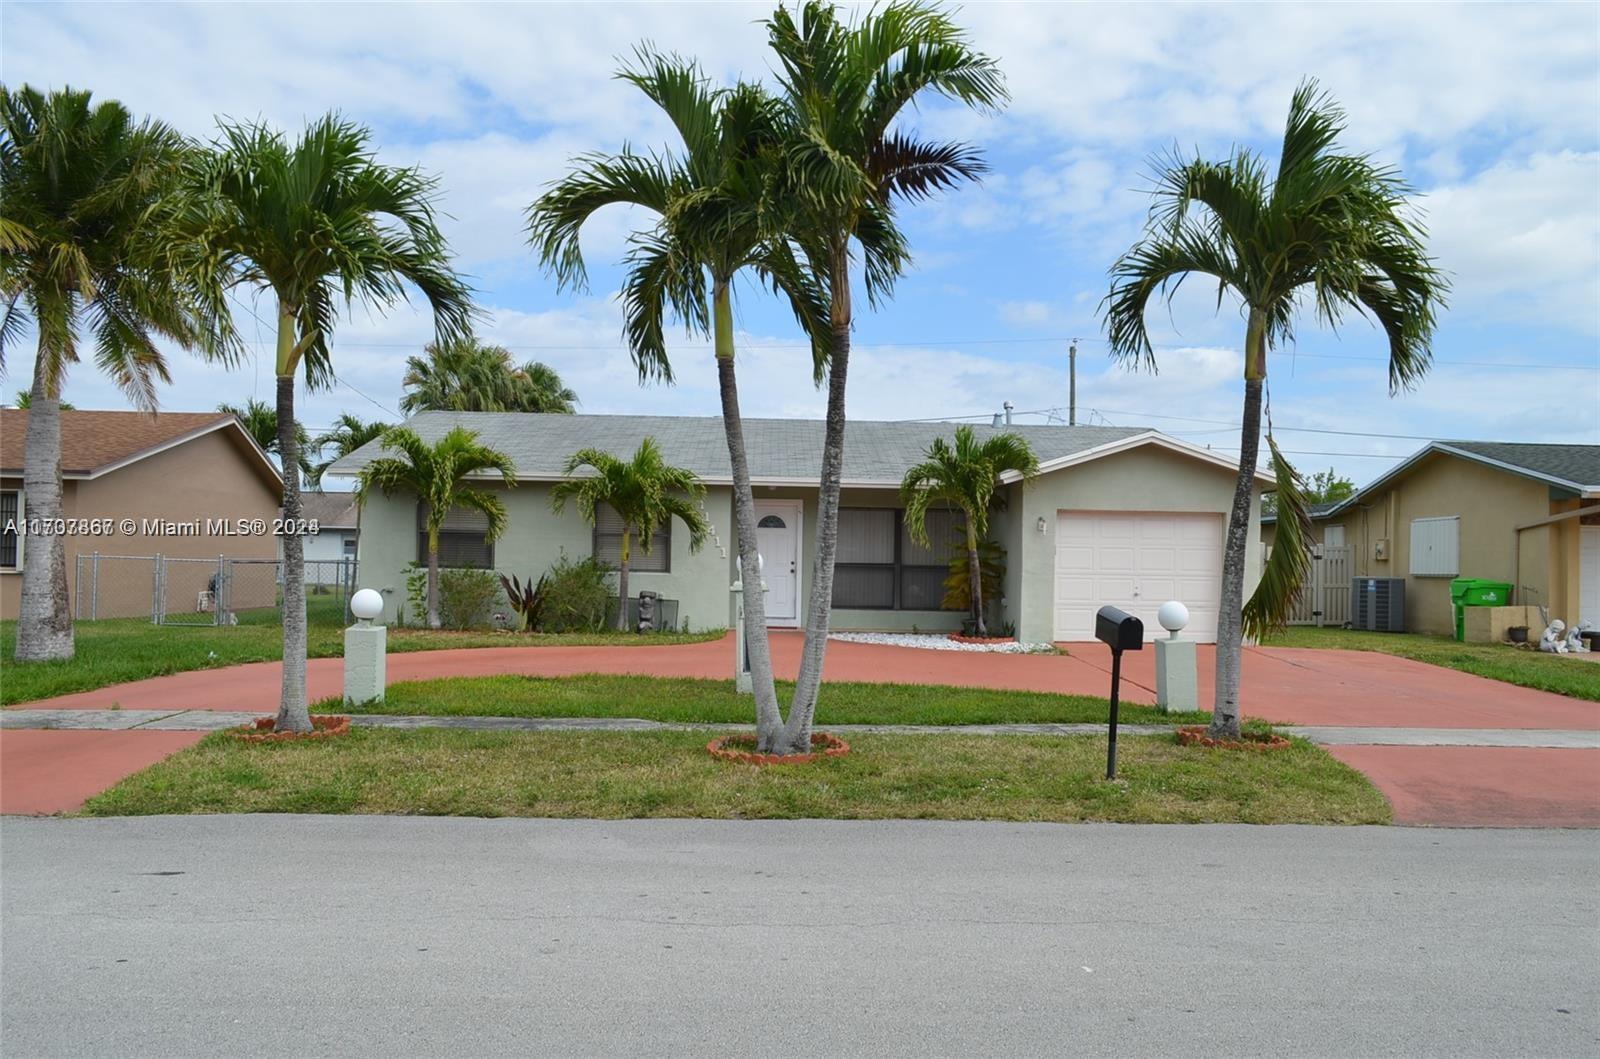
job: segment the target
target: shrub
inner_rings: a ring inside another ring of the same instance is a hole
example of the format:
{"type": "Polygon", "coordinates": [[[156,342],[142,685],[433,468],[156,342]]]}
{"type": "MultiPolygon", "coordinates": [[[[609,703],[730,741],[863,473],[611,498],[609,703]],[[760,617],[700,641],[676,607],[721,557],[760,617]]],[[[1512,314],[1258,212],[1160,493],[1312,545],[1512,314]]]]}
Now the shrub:
{"type": "Polygon", "coordinates": [[[441,571],[439,577],[440,615],[444,627],[458,630],[486,626],[499,597],[500,587],[497,576],[490,570],[461,568],[441,571]]]}
{"type": "Polygon", "coordinates": [[[411,623],[425,626],[427,611],[427,570],[425,566],[413,561],[405,567],[406,605],[400,612],[400,625],[408,624],[408,615],[411,623]]]}
{"type": "Polygon", "coordinates": [[[573,560],[563,554],[540,579],[540,607],[531,631],[558,633],[563,632],[590,632],[603,630],[612,594],[609,582],[610,568],[591,557],[573,560]]]}

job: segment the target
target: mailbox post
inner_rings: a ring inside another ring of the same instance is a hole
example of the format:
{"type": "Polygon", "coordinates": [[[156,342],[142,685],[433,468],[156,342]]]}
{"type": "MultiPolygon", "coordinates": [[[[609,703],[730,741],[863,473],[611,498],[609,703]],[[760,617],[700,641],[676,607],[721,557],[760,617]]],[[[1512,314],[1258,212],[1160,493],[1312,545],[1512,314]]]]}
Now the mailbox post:
{"type": "Polygon", "coordinates": [[[1108,748],[1106,780],[1115,779],[1121,657],[1123,650],[1142,650],[1144,639],[1142,621],[1111,605],[1099,608],[1096,618],[1096,637],[1111,648],[1113,659],[1111,681],[1108,748]]]}

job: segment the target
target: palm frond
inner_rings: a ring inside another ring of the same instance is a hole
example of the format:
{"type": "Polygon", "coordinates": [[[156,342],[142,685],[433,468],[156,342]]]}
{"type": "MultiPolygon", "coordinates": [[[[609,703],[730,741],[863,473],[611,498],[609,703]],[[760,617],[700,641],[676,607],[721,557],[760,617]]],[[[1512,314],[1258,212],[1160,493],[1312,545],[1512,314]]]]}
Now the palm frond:
{"type": "Polygon", "coordinates": [[[1284,456],[1269,432],[1267,438],[1274,470],[1277,520],[1272,552],[1264,566],[1256,589],[1244,606],[1242,615],[1244,635],[1257,639],[1286,625],[1311,569],[1313,528],[1303,479],[1284,456]]]}

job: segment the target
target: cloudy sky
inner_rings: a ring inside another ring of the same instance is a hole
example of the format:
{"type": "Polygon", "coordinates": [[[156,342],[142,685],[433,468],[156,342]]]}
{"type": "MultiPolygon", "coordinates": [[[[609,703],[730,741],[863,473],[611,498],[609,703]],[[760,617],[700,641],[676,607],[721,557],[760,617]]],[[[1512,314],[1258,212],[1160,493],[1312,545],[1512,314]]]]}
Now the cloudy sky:
{"type": "MultiPolygon", "coordinates": [[[[1303,319],[1298,342],[1271,363],[1271,407],[1280,442],[1306,471],[1331,465],[1364,482],[1431,437],[1600,442],[1600,20],[1593,5],[1050,5],[969,3],[957,16],[1006,72],[1014,101],[1001,115],[973,115],[934,102],[908,118],[915,129],[981,144],[994,168],[987,180],[906,212],[917,264],[880,311],[859,313],[851,376],[850,411],[859,418],[985,418],[1011,400],[1022,423],[1065,415],[1068,342],[1079,339],[1079,421],[1150,425],[1224,451],[1238,444],[1242,320],[1197,285],[1152,317],[1161,373],[1132,373],[1108,362],[1098,310],[1109,264],[1140,235],[1151,155],[1173,147],[1219,157],[1241,142],[1275,156],[1289,95],[1300,78],[1316,76],[1349,112],[1348,145],[1399,167],[1418,191],[1432,250],[1455,284],[1430,377],[1413,393],[1389,397],[1380,335],[1357,318],[1335,335],[1303,319]]],[[[635,217],[620,209],[597,217],[584,245],[594,270],[588,292],[558,292],[522,243],[521,211],[577,152],[670,143],[664,123],[634,91],[610,78],[620,57],[643,40],[699,58],[715,79],[768,77],[761,5],[31,4],[0,6],[0,73],[8,84],[85,87],[204,138],[221,115],[293,128],[332,108],[372,127],[384,162],[419,163],[438,176],[451,244],[490,316],[483,337],[555,366],[580,395],[582,412],[716,414],[714,375],[703,343],[685,336],[675,349],[679,385],[639,387],[619,338],[615,263],[635,217]]],[[[425,315],[403,305],[384,313],[355,308],[335,335],[338,388],[301,396],[302,420],[319,429],[341,411],[394,419],[403,363],[431,334],[425,315]]],[[[746,414],[815,417],[823,408],[791,320],[754,288],[739,303],[746,414]]],[[[195,410],[272,394],[268,302],[245,300],[238,317],[260,355],[231,374],[177,354],[164,408],[195,410]]],[[[116,389],[80,365],[64,394],[79,407],[125,407],[116,389]]],[[[17,355],[3,384],[7,395],[25,386],[32,366],[17,355]]]]}

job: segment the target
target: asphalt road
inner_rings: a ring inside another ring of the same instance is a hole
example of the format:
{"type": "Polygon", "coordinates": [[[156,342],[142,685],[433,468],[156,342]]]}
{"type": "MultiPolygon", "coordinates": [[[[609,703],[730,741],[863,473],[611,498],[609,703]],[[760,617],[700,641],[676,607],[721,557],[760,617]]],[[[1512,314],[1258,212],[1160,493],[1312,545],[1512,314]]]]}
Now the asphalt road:
{"type": "Polygon", "coordinates": [[[572,821],[333,817],[183,817],[121,820],[3,820],[0,832],[0,1052],[8,1056],[951,1055],[1595,1055],[1600,1048],[1600,832],[840,822],[572,821]]]}

